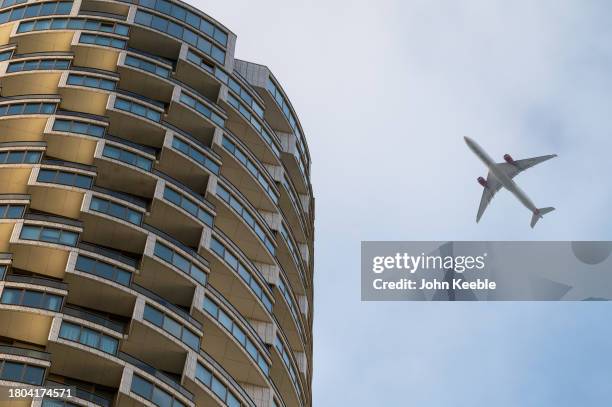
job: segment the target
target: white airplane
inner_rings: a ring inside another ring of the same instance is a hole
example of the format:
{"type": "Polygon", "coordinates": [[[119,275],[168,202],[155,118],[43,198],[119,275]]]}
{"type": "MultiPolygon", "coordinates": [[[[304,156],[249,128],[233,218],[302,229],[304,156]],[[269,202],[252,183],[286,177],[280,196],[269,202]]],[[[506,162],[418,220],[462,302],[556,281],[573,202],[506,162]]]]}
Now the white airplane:
{"type": "Polygon", "coordinates": [[[519,160],[514,160],[508,153],[503,156],[505,162],[501,163],[495,163],[491,157],[473,140],[464,136],[465,141],[472,152],[482,160],[489,170],[486,181],[482,176],[477,178],[478,182],[484,187],[479,209],[477,215],[476,222],[479,222],[485,210],[495,194],[500,190],[502,186],[515,195],[520,202],[532,212],[531,227],[533,228],[540,218],[544,215],[554,210],[555,207],[537,208],[525,193],[518,187],[513,178],[523,171],[534,166],[557,156],[556,154],[549,155],[519,160]]]}

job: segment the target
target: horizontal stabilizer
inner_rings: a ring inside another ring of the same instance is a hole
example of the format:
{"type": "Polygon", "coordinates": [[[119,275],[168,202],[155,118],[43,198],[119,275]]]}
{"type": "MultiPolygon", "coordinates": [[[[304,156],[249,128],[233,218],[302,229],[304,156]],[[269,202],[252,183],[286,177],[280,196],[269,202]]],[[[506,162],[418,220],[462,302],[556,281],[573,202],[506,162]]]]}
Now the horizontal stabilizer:
{"type": "Polygon", "coordinates": [[[551,212],[555,210],[555,208],[553,207],[548,207],[544,208],[541,208],[537,209],[537,211],[533,213],[531,221],[531,229],[535,226],[539,219],[543,218],[543,214],[544,215],[551,212]]]}

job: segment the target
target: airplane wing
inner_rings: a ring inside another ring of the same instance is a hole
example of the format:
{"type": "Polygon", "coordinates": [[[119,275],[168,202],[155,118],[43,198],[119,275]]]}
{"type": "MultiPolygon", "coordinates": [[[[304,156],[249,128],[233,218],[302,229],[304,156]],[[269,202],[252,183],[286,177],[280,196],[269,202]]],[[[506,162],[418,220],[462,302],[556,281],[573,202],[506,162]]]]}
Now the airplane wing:
{"type": "Polygon", "coordinates": [[[494,195],[501,189],[502,185],[489,171],[486,182],[487,186],[483,188],[483,193],[481,199],[480,205],[478,210],[476,222],[479,222],[484,212],[488,206],[494,195]]]}
{"type": "Polygon", "coordinates": [[[516,160],[511,163],[506,162],[497,164],[510,178],[513,178],[522,172],[538,164],[558,156],[555,154],[551,154],[553,155],[548,155],[530,158],[520,160],[516,160]]]}

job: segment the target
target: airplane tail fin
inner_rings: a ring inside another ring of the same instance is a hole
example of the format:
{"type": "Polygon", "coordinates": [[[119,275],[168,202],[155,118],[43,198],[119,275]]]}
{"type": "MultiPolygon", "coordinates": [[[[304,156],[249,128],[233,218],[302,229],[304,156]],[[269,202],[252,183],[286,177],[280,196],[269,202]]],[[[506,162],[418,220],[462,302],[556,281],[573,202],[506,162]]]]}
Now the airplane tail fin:
{"type": "Polygon", "coordinates": [[[538,208],[536,212],[533,215],[531,221],[531,228],[534,228],[539,219],[543,218],[543,214],[544,215],[551,212],[555,210],[555,208],[553,207],[547,207],[545,208],[538,208]]]}

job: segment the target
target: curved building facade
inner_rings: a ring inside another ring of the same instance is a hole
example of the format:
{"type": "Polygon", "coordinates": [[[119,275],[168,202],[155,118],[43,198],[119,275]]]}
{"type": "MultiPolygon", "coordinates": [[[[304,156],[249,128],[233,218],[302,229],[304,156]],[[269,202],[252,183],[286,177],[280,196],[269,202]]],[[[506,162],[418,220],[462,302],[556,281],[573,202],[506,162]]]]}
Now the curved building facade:
{"type": "Polygon", "coordinates": [[[287,95],[267,67],[234,58],[236,36],[214,19],[182,2],[162,0],[101,0],[45,1],[3,0],[0,11],[0,390],[6,393],[10,388],[67,386],[75,390],[69,399],[0,399],[1,405],[30,406],[245,406],[290,407],[311,405],[314,202],[310,180],[310,158],[303,130],[287,95]]]}

